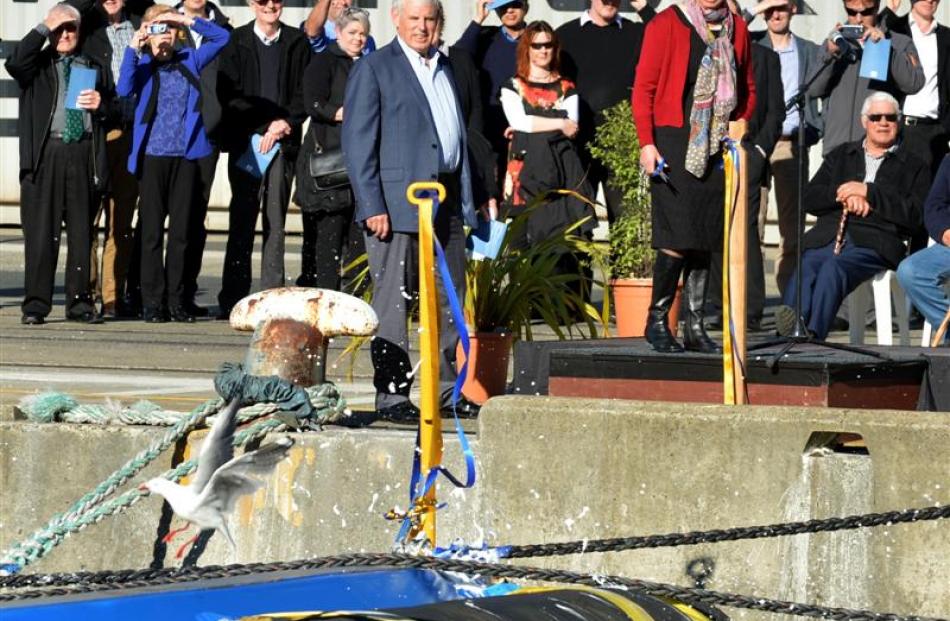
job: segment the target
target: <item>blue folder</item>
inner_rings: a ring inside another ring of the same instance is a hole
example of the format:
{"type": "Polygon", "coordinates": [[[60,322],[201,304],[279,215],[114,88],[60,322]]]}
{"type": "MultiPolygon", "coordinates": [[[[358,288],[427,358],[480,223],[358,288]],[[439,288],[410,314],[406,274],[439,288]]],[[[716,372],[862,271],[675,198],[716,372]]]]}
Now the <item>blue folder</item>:
{"type": "Polygon", "coordinates": [[[266,153],[259,153],[259,147],[262,137],[260,134],[254,134],[251,138],[248,149],[242,154],[237,163],[238,168],[258,178],[262,178],[264,174],[267,170],[271,162],[278,152],[280,147],[279,143],[275,143],[271,149],[266,153]]]}
{"type": "Polygon", "coordinates": [[[480,219],[478,228],[472,230],[467,241],[467,248],[472,260],[495,259],[499,252],[505,237],[507,226],[505,222],[497,220],[486,221],[480,219]]]}
{"type": "Polygon", "coordinates": [[[73,66],[70,72],[69,83],[65,97],[65,108],[75,110],[84,110],[78,106],[77,100],[82,90],[94,90],[96,85],[96,78],[97,74],[95,70],[79,66],[73,66]]]}
{"type": "Polygon", "coordinates": [[[859,72],[860,77],[876,80],[883,81],[887,80],[891,45],[891,41],[887,39],[882,39],[877,42],[867,39],[864,44],[861,64],[859,72]]]}

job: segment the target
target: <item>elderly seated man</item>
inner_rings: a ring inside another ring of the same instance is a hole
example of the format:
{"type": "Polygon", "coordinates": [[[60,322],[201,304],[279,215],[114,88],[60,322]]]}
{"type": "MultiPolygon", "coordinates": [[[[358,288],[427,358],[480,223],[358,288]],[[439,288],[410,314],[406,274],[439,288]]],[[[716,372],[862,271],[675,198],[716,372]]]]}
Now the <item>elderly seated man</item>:
{"type": "Polygon", "coordinates": [[[925,163],[912,153],[902,148],[899,139],[901,115],[898,101],[891,94],[876,92],[867,97],[862,105],[861,122],[866,134],[863,140],[840,145],[827,155],[821,167],[805,189],[804,202],[809,213],[817,216],[817,224],[803,236],[801,272],[796,272],[776,313],[776,327],[781,335],[792,335],[798,320],[794,308],[799,278],[801,282],[801,308],[803,325],[818,339],[825,339],[841,301],[860,284],[882,271],[895,269],[906,254],[906,241],[922,223],[922,206],[930,185],[930,173],[925,163]]]}
{"type": "MultiPolygon", "coordinates": [[[[944,286],[950,279],[950,155],[945,155],[924,206],[924,219],[928,232],[935,243],[928,247],[917,252],[902,261],[897,272],[900,283],[913,303],[935,328],[941,324],[947,312],[950,301],[944,286]]],[[[944,342],[950,342],[949,332],[944,342]]]]}

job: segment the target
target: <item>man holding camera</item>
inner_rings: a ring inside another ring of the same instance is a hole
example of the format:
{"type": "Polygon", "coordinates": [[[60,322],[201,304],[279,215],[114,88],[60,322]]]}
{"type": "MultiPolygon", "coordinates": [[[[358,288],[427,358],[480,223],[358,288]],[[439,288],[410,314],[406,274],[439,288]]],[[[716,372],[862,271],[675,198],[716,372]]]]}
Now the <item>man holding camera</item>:
{"type": "Polygon", "coordinates": [[[823,155],[827,155],[839,145],[861,139],[864,133],[860,121],[860,106],[869,93],[876,91],[888,92],[901,102],[906,95],[916,93],[924,86],[925,76],[914,44],[910,37],[894,32],[885,32],[878,24],[879,0],[842,0],[848,18],[845,24],[835,26],[820,52],[816,71],[820,72],[809,90],[809,96],[827,98],[825,109],[825,131],[823,139],[823,155]],[[866,48],[872,42],[877,43],[885,39],[890,41],[887,75],[882,81],[861,76],[861,67],[866,48]]]}

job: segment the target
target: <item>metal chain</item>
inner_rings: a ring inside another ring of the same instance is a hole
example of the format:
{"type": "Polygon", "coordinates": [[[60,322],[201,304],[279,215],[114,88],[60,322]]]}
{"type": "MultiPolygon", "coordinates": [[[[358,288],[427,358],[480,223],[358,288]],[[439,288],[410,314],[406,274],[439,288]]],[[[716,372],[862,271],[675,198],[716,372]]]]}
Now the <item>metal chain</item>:
{"type": "Polygon", "coordinates": [[[912,522],[950,518],[950,505],[861,515],[757,526],[645,536],[574,541],[559,543],[519,545],[509,546],[504,556],[508,558],[531,558],[595,552],[603,552],[650,548],[669,547],[751,539],[768,538],[809,533],[827,532],[912,522]]]}
{"type": "MultiPolygon", "coordinates": [[[[0,593],[0,601],[13,601],[82,593],[104,592],[168,584],[237,577],[282,571],[333,569],[355,567],[387,567],[435,570],[487,577],[576,584],[602,588],[619,587],[631,588],[652,596],[673,598],[688,602],[842,621],[947,621],[942,619],[798,603],[667,584],[616,576],[589,575],[565,570],[517,566],[397,554],[352,554],[291,562],[186,568],[131,570],[90,574],[60,574],[53,576],[35,576],[32,585],[45,584],[49,586],[71,584],[76,588],[59,587],[0,593]]],[[[21,585],[30,576],[14,576],[21,585]]],[[[0,586],[13,586],[1,582],[0,586]]]]}

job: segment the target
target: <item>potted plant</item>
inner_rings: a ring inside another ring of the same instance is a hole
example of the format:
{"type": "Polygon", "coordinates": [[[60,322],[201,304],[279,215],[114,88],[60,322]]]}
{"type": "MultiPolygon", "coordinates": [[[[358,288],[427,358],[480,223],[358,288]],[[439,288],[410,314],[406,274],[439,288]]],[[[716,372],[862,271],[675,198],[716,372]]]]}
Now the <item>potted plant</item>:
{"type": "MultiPolygon", "coordinates": [[[[590,153],[610,170],[610,183],[622,192],[623,202],[622,214],[610,225],[607,264],[610,281],[609,285],[614,301],[618,336],[643,336],[652,292],[652,275],[655,252],[651,244],[652,228],[649,182],[639,165],[640,147],[629,101],[624,100],[605,111],[605,121],[596,130],[594,139],[589,145],[590,153]]],[[[678,293],[670,313],[671,331],[676,332],[680,302],[678,293]]]]}
{"type": "MultiPolygon", "coordinates": [[[[587,256],[593,264],[604,264],[604,252],[576,232],[587,219],[577,222],[562,232],[527,247],[519,247],[511,241],[520,238],[531,211],[544,205],[552,193],[533,199],[524,211],[509,221],[504,241],[496,259],[468,262],[466,271],[467,289],[465,312],[471,340],[468,374],[463,392],[472,402],[481,403],[492,396],[504,393],[507,377],[508,362],[513,341],[533,338],[532,328],[539,321],[551,329],[560,340],[576,334],[594,339],[598,333],[598,325],[606,328],[608,314],[600,311],[588,301],[591,288],[595,284],[592,277],[583,273],[560,273],[557,267],[559,256],[566,252],[587,256]]],[[[570,192],[564,189],[553,193],[570,192]]]]}

